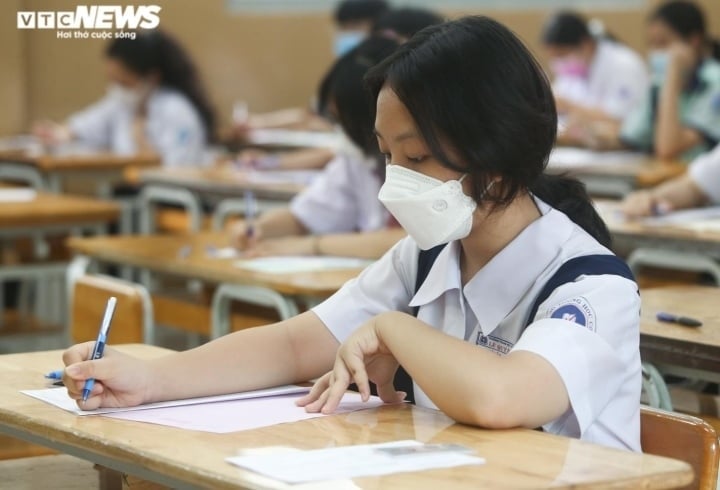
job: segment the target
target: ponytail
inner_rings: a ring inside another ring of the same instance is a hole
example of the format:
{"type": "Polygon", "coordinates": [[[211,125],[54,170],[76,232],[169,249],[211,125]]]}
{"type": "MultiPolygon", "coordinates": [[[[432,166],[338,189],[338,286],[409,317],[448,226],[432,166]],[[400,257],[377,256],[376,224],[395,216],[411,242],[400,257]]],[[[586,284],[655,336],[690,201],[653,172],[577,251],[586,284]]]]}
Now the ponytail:
{"type": "Polygon", "coordinates": [[[552,175],[543,173],[529,189],[534,195],[565,214],[574,222],[604,246],[610,249],[612,242],[611,235],[606,225],[593,206],[583,183],[576,179],[560,175],[552,175]]]}

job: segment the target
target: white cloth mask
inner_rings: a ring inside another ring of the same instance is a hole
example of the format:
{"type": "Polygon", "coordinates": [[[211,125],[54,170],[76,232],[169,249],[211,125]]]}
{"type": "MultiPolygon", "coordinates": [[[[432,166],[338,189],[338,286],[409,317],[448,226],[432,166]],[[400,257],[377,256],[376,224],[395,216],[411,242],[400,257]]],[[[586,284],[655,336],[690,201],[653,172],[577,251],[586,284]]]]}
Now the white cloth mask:
{"type": "Polygon", "coordinates": [[[458,180],[442,181],[398,165],[391,164],[386,167],[386,179],[379,192],[378,198],[423,251],[441,244],[464,238],[470,234],[473,221],[473,213],[477,207],[477,202],[463,192],[462,183],[465,175],[458,180]]]}

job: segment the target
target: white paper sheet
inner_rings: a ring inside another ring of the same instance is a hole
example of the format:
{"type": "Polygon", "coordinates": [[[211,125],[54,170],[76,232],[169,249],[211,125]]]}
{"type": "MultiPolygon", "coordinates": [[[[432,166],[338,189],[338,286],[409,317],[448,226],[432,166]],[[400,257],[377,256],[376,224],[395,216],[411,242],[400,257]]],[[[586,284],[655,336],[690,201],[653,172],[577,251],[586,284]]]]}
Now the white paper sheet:
{"type": "Polygon", "coordinates": [[[307,147],[330,148],[336,148],[340,143],[340,137],[335,133],[327,132],[305,131],[278,129],[257,129],[249,132],[249,141],[256,144],[270,144],[288,146],[307,147]]]}
{"type": "Polygon", "coordinates": [[[276,256],[274,257],[265,257],[247,260],[241,260],[234,263],[236,267],[258,272],[278,274],[333,270],[364,268],[371,264],[372,261],[361,259],[345,257],[317,256],[276,256]]]}
{"type": "Polygon", "coordinates": [[[552,150],[549,158],[548,167],[556,169],[560,169],[565,168],[569,169],[610,164],[620,164],[633,163],[644,160],[647,156],[641,153],[624,151],[616,151],[600,152],[586,149],[569,147],[557,147],[552,150]]]}
{"type": "Polygon", "coordinates": [[[287,385],[278,387],[241,393],[203,397],[147,404],[133,407],[113,408],[103,408],[95,410],[85,411],[78,408],[76,401],[69,397],[65,388],[52,388],[36,390],[21,390],[22,393],[51,404],[64,410],[80,415],[92,415],[142,411],[159,408],[190,406],[237,400],[245,400],[257,398],[304,393],[309,392],[310,388],[294,385],[287,385]]]}
{"type": "Polygon", "coordinates": [[[246,177],[249,182],[257,184],[289,184],[308,185],[317,177],[321,174],[322,171],[312,170],[279,171],[263,170],[261,171],[255,171],[247,172],[246,177]]]}
{"type": "MultiPolygon", "coordinates": [[[[295,405],[298,395],[279,396],[209,403],[198,405],[184,406],[108,414],[104,415],[112,418],[157,424],[185,429],[217,433],[227,433],[322,417],[320,413],[307,413],[304,408],[295,405]]],[[[346,413],[381,406],[383,401],[374,396],[364,404],[357,393],[346,393],[335,414],[346,413]]]]}
{"type": "Polygon", "coordinates": [[[720,206],[710,206],[708,207],[689,209],[672,212],[659,216],[650,217],[643,220],[643,224],[651,226],[685,226],[692,227],[694,223],[705,222],[713,220],[720,220],[720,206]]]}
{"type": "Polygon", "coordinates": [[[417,441],[408,440],[379,444],[349,446],[306,451],[280,451],[275,453],[232,457],[226,460],[232,464],[287,483],[301,483],[315,481],[335,480],[358,477],[420,471],[439,468],[447,468],[465,465],[477,465],[484,464],[485,460],[468,452],[433,450],[434,445],[425,445],[417,441]],[[408,450],[406,454],[389,454],[383,450],[392,449],[408,450]]]}
{"type": "Polygon", "coordinates": [[[37,192],[33,189],[29,188],[7,188],[5,189],[0,189],[0,203],[27,202],[35,200],[37,196],[37,192]]]}

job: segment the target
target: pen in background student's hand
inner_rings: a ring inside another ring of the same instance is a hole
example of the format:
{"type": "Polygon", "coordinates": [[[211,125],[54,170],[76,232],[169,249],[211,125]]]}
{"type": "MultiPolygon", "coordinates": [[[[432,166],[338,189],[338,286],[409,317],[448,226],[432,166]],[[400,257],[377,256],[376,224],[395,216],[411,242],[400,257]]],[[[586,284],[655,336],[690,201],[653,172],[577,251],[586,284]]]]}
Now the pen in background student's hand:
{"type": "MultiPolygon", "coordinates": [[[[117,297],[110,297],[106,305],[96,342],[89,360],[94,360],[102,358],[105,346],[107,341],[107,337],[116,305],[117,301],[117,297]]],[[[83,403],[87,401],[91,393],[95,380],[94,378],[88,378],[85,382],[82,394],[82,399],[83,403]]]]}

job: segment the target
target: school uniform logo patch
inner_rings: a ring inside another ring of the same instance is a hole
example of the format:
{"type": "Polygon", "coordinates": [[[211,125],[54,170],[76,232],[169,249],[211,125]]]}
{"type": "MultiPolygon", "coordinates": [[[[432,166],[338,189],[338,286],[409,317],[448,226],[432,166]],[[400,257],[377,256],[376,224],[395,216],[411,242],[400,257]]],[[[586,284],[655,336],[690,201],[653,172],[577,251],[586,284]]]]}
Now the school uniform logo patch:
{"type": "Polygon", "coordinates": [[[569,321],[585,327],[595,332],[595,312],[584,297],[578,297],[567,301],[560,305],[556,306],[549,311],[550,318],[555,318],[569,321]]]}

